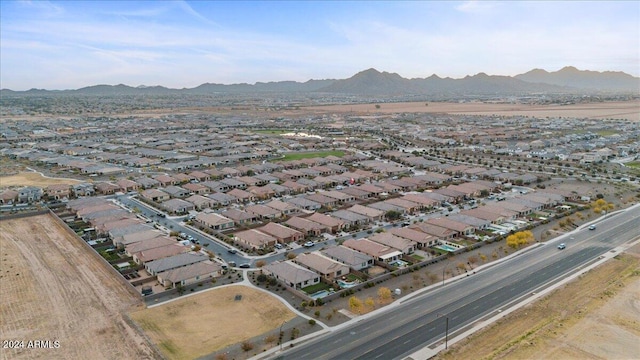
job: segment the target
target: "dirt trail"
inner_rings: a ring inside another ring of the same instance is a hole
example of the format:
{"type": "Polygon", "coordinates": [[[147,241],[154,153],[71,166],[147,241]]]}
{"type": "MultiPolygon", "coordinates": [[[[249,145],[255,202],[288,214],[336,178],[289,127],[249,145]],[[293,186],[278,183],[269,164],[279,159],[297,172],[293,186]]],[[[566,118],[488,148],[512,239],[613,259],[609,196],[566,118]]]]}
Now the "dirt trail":
{"type": "Polygon", "coordinates": [[[1,349],[1,359],[49,359],[54,358],[77,359],[134,359],[157,358],[152,346],[127,321],[126,312],[143,306],[141,302],[120,283],[104,264],[98,261],[49,214],[33,217],[4,221],[0,225],[2,233],[0,237],[0,288],[0,312],[2,316],[0,334],[1,340],[24,341],[25,349],[1,349]],[[55,340],[60,345],[55,349],[30,349],[25,347],[33,340],[49,340],[55,348],[55,340]]]}

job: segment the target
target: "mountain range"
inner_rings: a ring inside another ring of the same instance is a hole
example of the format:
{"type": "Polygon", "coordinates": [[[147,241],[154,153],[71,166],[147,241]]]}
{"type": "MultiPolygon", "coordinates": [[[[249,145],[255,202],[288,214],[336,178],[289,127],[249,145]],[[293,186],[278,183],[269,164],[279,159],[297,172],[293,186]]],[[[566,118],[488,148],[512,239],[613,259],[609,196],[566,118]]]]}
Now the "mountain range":
{"type": "Polygon", "coordinates": [[[182,94],[205,95],[220,93],[291,92],[310,92],[375,96],[424,95],[458,94],[463,95],[508,95],[534,93],[587,93],[610,92],[640,93],[640,79],[623,72],[577,70],[575,67],[568,66],[554,72],[537,69],[513,77],[490,75],[482,73],[458,79],[439,77],[435,74],[427,78],[406,79],[395,73],[381,72],[373,68],[359,72],[348,79],[330,80],[310,80],[305,82],[285,81],[249,84],[245,83],[228,85],[211,83],[205,83],[194,88],[173,89],[161,86],[143,86],[133,87],[121,84],[117,85],[96,85],[73,90],[51,90],[33,89],[25,91],[0,90],[0,96],[9,96],[86,95],[102,96],[117,95],[177,95],[182,94]]]}

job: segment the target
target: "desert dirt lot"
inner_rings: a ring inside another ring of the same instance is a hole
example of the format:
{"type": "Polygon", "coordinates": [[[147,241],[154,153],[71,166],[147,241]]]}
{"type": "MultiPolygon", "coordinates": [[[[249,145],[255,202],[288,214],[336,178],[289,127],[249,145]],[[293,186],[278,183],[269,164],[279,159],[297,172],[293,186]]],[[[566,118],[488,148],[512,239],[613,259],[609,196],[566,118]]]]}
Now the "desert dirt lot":
{"type": "Polygon", "coordinates": [[[637,359],[640,352],[638,340],[640,336],[640,245],[637,244],[625,253],[609,261],[542,299],[511,314],[485,329],[450,347],[448,352],[439,354],[436,359],[637,359]]]}
{"type": "Polygon", "coordinates": [[[32,186],[45,187],[50,185],[63,184],[74,184],[81,183],[82,181],[66,178],[53,178],[43,177],[40,173],[30,172],[24,172],[18,174],[0,177],[0,187],[23,186],[32,186]]]}
{"type": "Polygon", "coordinates": [[[311,110],[319,112],[346,112],[376,114],[388,114],[405,112],[410,113],[437,113],[460,114],[487,115],[512,116],[519,115],[537,117],[574,117],[596,119],[624,119],[632,121],[640,121],[640,101],[626,101],[622,102],[609,102],[563,105],[542,105],[508,104],[468,103],[458,103],[428,102],[428,106],[423,102],[381,103],[379,109],[373,104],[334,105],[311,107],[305,107],[304,110],[311,110]]]}
{"type": "Polygon", "coordinates": [[[28,341],[39,340],[59,341],[59,347],[52,349],[0,349],[0,358],[5,359],[144,359],[158,358],[158,353],[146,338],[132,326],[133,322],[124,315],[128,311],[143,307],[142,302],[126,289],[104,263],[97,261],[81,243],[67,232],[52,216],[48,214],[0,221],[0,315],[0,341],[23,341],[26,348],[28,341]]]}
{"type": "Polygon", "coordinates": [[[197,294],[155,307],[132,313],[131,317],[143,328],[169,359],[193,359],[213,352],[238,342],[242,339],[249,339],[278,327],[284,322],[292,319],[297,316],[285,307],[281,302],[263,292],[240,285],[234,285],[197,294]],[[241,295],[241,300],[235,300],[236,295],[241,295]]]}

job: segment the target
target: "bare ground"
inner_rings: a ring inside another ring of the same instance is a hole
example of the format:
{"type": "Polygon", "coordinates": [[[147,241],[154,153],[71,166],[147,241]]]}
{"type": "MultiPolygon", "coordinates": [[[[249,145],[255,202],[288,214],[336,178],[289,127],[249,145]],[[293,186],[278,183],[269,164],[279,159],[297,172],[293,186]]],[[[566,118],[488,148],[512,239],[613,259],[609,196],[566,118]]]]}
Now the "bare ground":
{"type": "Polygon", "coordinates": [[[449,352],[438,354],[437,359],[634,359],[640,358],[640,273],[640,245],[636,245],[626,253],[611,260],[552,293],[546,297],[511,314],[485,329],[450,347],[449,352]]]}
{"type": "MultiPolygon", "coordinates": [[[[132,317],[148,334],[169,359],[191,359],[203,356],[278,328],[285,322],[297,316],[274,297],[246,286],[237,285],[212,290],[185,297],[166,304],[132,313],[132,317]],[[241,300],[235,300],[235,295],[241,295],[241,300]]],[[[259,344],[250,344],[257,347],[259,344]]]]}
{"type": "Polygon", "coordinates": [[[634,121],[640,121],[640,101],[626,101],[622,102],[610,102],[564,105],[538,105],[516,104],[461,103],[427,102],[412,102],[390,103],[376,104],[381,107],[377,109],[375,104],[333,105],[303,108],[308,111],[312,110],[322,112],[350,112],[363,114],[388,114],[405,112],[412,113],[439,113],[512,116],[517,115],[539,117],[572,117],[598,119],[624,119],[634,121]]]}
{"type": "Polygon", "coordinates": [[[69,234],[51,215],[41,215],[4,221],[0,223],[0,331],[0,340],[23,341],[26,348],[28,341],[38,340],[59,341],[59,347],[52,349],[0,349],[0,359],[144,359],[157,358],[158,354],[142,334],[138,332],[127,317],[126,312],[142,306],[142,302],[125,288],[110,271],[105,264],[96,260],[78,239],[69,234]]]}
{"type": "Polygon", "coordinates": [[[45,187],[50,185],[65,184],[75,184],[80,183],[83,181],[67,178],[61,178],[43,177],[40,173],[32,172],[23,172],[18,174],[0,177],[0,186],[1,188],[16,186],[30,186],[45,187]]]}

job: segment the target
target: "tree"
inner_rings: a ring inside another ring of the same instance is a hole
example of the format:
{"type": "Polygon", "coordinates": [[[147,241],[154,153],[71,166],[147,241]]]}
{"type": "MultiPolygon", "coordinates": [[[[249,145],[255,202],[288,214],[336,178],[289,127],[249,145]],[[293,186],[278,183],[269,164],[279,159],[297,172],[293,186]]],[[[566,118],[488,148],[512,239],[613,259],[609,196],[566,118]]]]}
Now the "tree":
{"type": "Polygon", "coordinates": [[[528,230],[524,231],[520,231],[507,237],[506,242],[509,247],[516,248],[520,247],[521,245],[525,245],[534,240],[535,238],[532,232],[528,230]]]}
{"type": "Polygon", "coordinates": [[[382,287],[378,289],[378,294],[379,302],[382,304],[388,302],[391,298],[392,296],[391,291],[389,288],[385,287],[382,287]]]}
{"type": "Polygon", "coordinates": [[[265,260],[260,260],[256,262],[256,267],[260,268],[264,266],[265,264],[266,266],[266,264],[265,260]]]}
{"type": "Polygon", "coordinates": [[[352,296],[349,300],[349,307],[351,311],[355,313],[360,314],[362,310],[363,304],[361,300],[355,296],[352,296]]]}
{"type": "Polygon", "coordinates": [[[402,215],[403,214],[398,211],[394,210],[390,210],[385,213],[385,218],[390,221],[396,220],[400,219],[402,215]]]}
{"type": "Polygon", "coordinates": [[[367,297],[364,302],[366,307],[370,310],[373,310],[375,307],[375,302],[373,298],[371,297],[367,297]]]}
{"type": "Polygon", "coordinates": [[[253,343],[249,342],[250,341],[246,341],[241,344],[241,346],[242,350],[246,352],[247,352],[253,349],[254,347],[253,343]]]}

